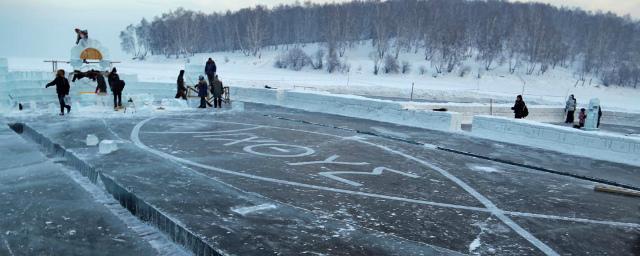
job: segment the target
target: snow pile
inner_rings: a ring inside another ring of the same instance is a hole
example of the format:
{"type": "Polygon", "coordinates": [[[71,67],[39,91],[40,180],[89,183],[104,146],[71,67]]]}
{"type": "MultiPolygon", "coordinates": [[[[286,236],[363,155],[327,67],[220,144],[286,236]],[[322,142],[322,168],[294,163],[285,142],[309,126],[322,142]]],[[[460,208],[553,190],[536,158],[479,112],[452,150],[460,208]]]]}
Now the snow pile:
{"type": "Polygon", "coordinates": [[[474,116],[473,123],[472,135],[493,140],[529,146],[575,155],[591,158],[640,166],[640,139],[637,138],[602,132],[589,132],[568,127],[552,125],[525,120],[521,120],[490,116],[474,116]]]}
{"type": "Polygon", "coordinates": [[[231,99],[280,106],[310,111],[367,119],[391,123],[435,130],[448,131],[459,131],[461,123],[461,114],[452,112],[440,112],[421,110],[405,109],[400,103],[392,101],[372,99],[358,96],[342,95],[337,95],[328,93],[314,92],[315,93],[280,89],[281,90],[250,88],[239,88],[235,87],[231,89],[231,99]]]}

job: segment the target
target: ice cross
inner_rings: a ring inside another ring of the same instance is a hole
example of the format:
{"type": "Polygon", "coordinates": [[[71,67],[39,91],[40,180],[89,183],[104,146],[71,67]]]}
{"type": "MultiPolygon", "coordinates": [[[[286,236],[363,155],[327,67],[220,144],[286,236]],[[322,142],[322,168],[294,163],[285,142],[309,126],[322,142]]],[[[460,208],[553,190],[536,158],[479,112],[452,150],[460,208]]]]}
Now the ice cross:
{"type": "Polygon", "coordinates": [[[332,164],[353,165],[367,165],[370,163],[364,162],[344,162],[334,161],[340,156],[338,155],[333,155],[322,161],[299,162],[293,163],[288,163],[288,165],[295,166],[307,165],[316,164],[332,164]]]}

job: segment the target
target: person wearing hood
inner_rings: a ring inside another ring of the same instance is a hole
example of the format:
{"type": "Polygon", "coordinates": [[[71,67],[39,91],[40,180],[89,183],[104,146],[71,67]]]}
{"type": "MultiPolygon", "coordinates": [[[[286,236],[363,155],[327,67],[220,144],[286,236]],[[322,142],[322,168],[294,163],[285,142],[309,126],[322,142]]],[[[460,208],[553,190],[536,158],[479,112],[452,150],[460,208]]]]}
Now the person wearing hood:
{"type": "Polygon", "coordinates": [[[570,95],[566,103],[565,110],[565,111],[567,114],[566,118],[565,123],[571,124],[575,123],[574,122],[575,111],[577,106],[577,102],[573,94],[571,95],[570,95]]]}
{"type": "Polygon", "coordinates": [[[215,75],[213,81],[211,85],[211,91],[214,98],[214,108],[222,108],[222,102],[223,86],[222,82],[219,80],[217,75],[215,75]]]}
{"type": "Polygon", "coordinates": [[[200,105],[198,108],[206,108],[207,102],[206,98],[208,94],[207,88],[208,86],[203,76],[199,76],[199,81],[197,85],[198,91],[198,96],[201,98],[200,105]]]}
{"type": "Polygon", "coordinates": [[[68,113],[70,112],[71,106],[66,104],[65,99],[66,96],[69,95],[70,85],[67,78],[65,78],[65,71],[61,69],[57,71],[55,79],[47,84],[46,84],[45,88],[55,85],[58,98],[60,106],[60,111],[61,111],[59,115],[64,116],[64,110],[66,107],[68,113]]]}
{"type": "Polygon", "coordinates": [[[181,98],[185,100],[187,100],[187,98],[186,94],[187,90],[184,83],[184,70],[180,70],[179,75],[177,79],[177,92],[175,96],[176,99],[181,98]]]}
{"type": "Polygon", "coordinates": [[[209,84],[213,84],[213,80],[217,71],[217,68],[215,62],[211,59],[213,58],[209,58],[206,63],[205,69],[205,73],[207,76],[209,84]]]}
{"type": "Polygon", "coordinates": [[[118,107],[122,107],[121,98],[122,93],[124,86],[124,81],[120,80],[119,76],[117,73],[117,69],[114,67],[111,72],[108,76],[108,82],[114,97],[114,109],[118,110],[118,107]]]}
{"type": "Polygon", "coordinates": [[[77,35],[76,45],[79,44],[80,40],[87,40],[88,38],[88,31],[86,30],[82,30],[78,28],[75,28],[75,31],[77,35]]]}
{"type": "Polygon", "coordinates": [[[521,119],[526,117],[527,115],[528,117],[528,110],[526,105],[521,95],[517,95],[517,97],[514,106],[511,108],[514,112],[516,120],[517,119],[521,119]]]}

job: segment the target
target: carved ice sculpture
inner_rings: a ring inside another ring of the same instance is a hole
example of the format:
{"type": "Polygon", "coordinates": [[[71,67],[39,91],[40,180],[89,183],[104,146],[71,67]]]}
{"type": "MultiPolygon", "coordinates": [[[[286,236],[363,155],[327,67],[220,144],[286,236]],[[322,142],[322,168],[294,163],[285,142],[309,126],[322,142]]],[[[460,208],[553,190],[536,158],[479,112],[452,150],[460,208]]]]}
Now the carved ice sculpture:
{"type": "MultiPolygon", "coordinates": [[[[75,46],[71,49],[70,56],[70,63],[74,70],[82,70],[85,64],[90,63],[96,63],[99,65],[99,69],[105,71],[109,69],[111,62],[110,54],[107,48],[103,46],[100,42],[94,39],[89,38],[80,40],[79,44],[75,46]]],[[[91,68],[95,69],[94,67],[91,68]]]]}

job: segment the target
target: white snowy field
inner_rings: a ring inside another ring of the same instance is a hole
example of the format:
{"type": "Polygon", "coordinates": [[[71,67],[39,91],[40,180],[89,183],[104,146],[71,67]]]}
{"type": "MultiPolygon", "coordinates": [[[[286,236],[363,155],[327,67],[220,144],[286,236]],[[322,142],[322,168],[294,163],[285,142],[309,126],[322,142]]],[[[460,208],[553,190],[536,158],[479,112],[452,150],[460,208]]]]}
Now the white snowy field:
{"type": "MultiPolygon", "coordinates": [[[[568,94],[574,94],[581,105],[587,105],[590,98],[600,98],[603,109],[633,112],[640,112],[640,89],[601,86],[594,77],[590,86],[588,82],[576,86],[577,77],[569,69],[557,68],[542,75],[509,74],[506,64],[489,71],[484,71],[477,62],[471,61],[464,64],[471,72],[460,78],[458,69],[442,76],[434,77],[435,70],[424,58],[422,53],[400,53],[399,62],[407,61],[412,65],[408,74],[385,74],[373,75],[373,61],[368,57],[374,50],[370,43],[362,43],[348,50],[340,60],[350,66],[349,72],[328,74],[325,70],[314,70],[309,66],[300,71],[274,68],[274,63],[280,54],[286,52],[286,47],[281,46],[276,49],[272,47],[263,49],[260,57],[246,56],[240,52],[217,52],[206,54],[197,54],[189,58],[167,58],[163,56],[152,56],[144,61],[122,60],[123,62],[116,65],[121,74],[137,74],[140,81],[155,82],[175,82],[179,70],[184,69],[187,64],[203,64],[211,56],[216,62],[220,78],[227,86],[253,86],[262,87],[266,85],[278,88],[295,88],[303,90],[325,90],[329,92],[409,99],[412,85],[414,83],[414,98],[441,101],[473,103],[487,103],[491,98],[495,102],[512,102],[517,94],[523,94],[528,104],[563,105],[568,94]],[[421,65],[428,71],[424,74],[419,73],[421,65]],[[479,71],[482,77],[477,79],[479,71]]],[[[43,59],[25,58],[9,58],[9,71],[51,71],[51,63],[44,63],[43,59]]],[[[309,44],[301,48],[312,57],[319,47],[315,44],[309,44]]],[[[70,66],[59,66],[71,70],[70,66]]],[[[196,81],[186,81],[191,84],[196,81]]]]}

